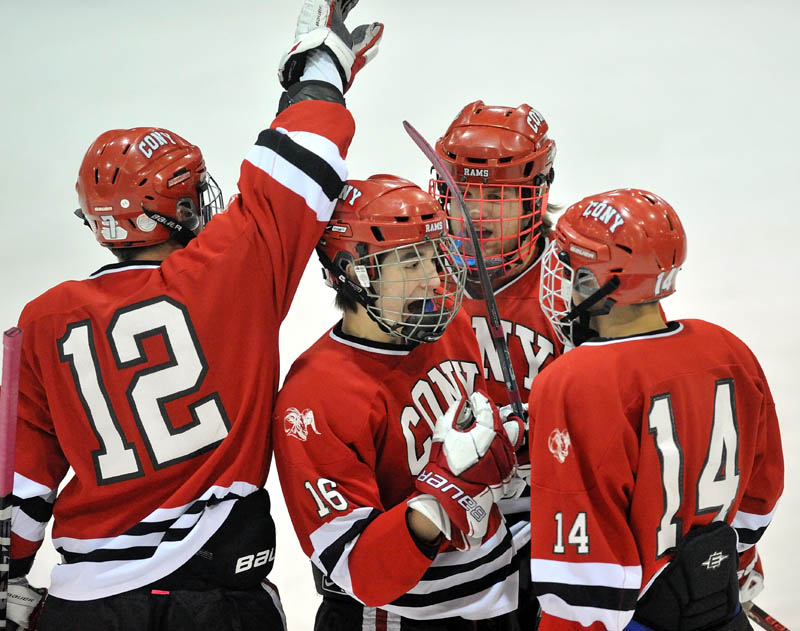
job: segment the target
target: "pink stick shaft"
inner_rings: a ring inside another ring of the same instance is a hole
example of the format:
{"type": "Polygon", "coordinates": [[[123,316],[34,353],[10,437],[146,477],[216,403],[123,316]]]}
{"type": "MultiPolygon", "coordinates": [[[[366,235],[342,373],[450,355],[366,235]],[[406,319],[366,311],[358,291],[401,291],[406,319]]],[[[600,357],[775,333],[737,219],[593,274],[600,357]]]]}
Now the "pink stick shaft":
{"type": "Polygon", "coordinates": [[[14,460],[14,450],[17,422],[17,409],[22,335],[22,331],[16,328],[12,328],[4,332],[3,341],[2,387],[0,391],[0,496],[5,496],[11,493],[13,486],[14,460]]]}

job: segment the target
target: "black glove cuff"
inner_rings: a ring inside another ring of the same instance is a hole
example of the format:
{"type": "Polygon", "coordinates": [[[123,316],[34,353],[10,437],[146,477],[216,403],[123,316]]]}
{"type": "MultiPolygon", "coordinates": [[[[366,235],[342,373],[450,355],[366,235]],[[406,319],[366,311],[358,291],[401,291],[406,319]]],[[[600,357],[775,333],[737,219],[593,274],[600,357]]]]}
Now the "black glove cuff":
{"type": "Polygon", "coordinates": [[[324,81],[313,80],[296,83],[287,89],[280,97],[278,114],[291,105],[304,100],[317,100],[338,103],[346,107],[345,98],[338,88],[324,81]]]}

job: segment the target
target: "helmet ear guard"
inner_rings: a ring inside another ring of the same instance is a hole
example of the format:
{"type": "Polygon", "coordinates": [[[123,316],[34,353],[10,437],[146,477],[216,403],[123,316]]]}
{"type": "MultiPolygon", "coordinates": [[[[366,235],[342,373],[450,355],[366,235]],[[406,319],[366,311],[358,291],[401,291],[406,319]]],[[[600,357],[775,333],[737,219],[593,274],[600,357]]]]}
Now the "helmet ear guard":
{"type": "Polygon", "coordinates": [[[327,285],[339,292],[340,291],[352,300],[360,304],[366,308],[374,304],[375,299],[370,297],[366,290],[370,288],[371,284],[363,271],[357,283],[350,279],[347,273],[347,268],[351,266],[355,269],[357,267],[354,258],[349,252],[339,251],[332,262],[324,250],[318,246],[316,251],[323,267],[323,277],[327,285]]]}

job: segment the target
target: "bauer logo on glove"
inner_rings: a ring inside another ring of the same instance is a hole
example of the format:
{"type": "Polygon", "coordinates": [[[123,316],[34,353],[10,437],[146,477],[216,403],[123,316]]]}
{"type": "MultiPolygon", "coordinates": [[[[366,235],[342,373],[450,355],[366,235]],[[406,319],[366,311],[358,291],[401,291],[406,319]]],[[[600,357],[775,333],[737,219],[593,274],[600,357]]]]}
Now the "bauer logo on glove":
{"type": "Polygon", "coordinates": [[[495,509],[496,519],[486,516],[492,514],[494,503],[503,497],[503,490],[513,474],[516,463],[513,448],[504,430],[497,408],[482,393],[474,393],[468,397],[462,396],[436,422],[429,461],[415,482],[417,490],[434,498],[450,521],[441,530],[453,541],[453,531],[459,531],[469,540],[479,540],[494,533],[499,525],[499,514],[495,509]]]}
{"type": "Polygon", "coordinates": [[[452,493],[450,496],[459,505],[472,516],[474,520],[479,522],[483,520],[487,513],[474,499],[451,481],[441,475],[423,470],[416,479],[420,482],[423,482],[438,490],[443,494],[452,493]]]}

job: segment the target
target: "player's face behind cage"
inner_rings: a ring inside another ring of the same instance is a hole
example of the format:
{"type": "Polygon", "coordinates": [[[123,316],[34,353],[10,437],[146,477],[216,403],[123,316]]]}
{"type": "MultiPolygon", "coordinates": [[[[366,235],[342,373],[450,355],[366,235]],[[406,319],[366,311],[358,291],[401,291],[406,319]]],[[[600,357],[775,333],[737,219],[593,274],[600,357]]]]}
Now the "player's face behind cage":
{"type": "Polygon", "coordinates": [[[363,266],[369,277],[373,279],[368,290],[369,297],[375,300],[367,307],[374,319],[393,335],[412,342],[430,342],[439,338],[460,307],[466,278],[466,268],[457,253],[456,246],[449,237],[438,237],[433,239],[380,252],[356,261],[356,266],[363,266]]]}
{"type": "MultiPolygon", "coordinates": [[[[523,267],[535,255],[537,239],[542,224],[543,212],[547,205],[547,186],[530,186],[465,183],[461,189],[471,219],[477,233],[480,246],[490,277],[501,277],[523,267]]],[[[437,194],[440,202],[448,213],[448,228],[466,262],[470,276],[477,276],[474,248],[459,205],[443,181],[433,180],[431,184],[431,194],[437,194]]]]}

